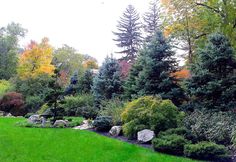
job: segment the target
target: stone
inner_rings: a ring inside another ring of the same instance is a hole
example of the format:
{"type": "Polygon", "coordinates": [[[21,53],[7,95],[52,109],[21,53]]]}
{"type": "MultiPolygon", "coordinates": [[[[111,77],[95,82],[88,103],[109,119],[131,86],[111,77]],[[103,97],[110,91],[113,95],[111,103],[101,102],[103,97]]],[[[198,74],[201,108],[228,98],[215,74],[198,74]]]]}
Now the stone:
{"type": "Polygon", "coordinates": [[[28,122],[34,124],[41,124],[42,121],[41,120],[40,115],[32,115],[28,118],[28,122]]]}
{"type": "Polygon", "coordinates": [[[146,143],[151,141],[155,136],[154,131],[152,131],[148,129],[143,129],[145,130],[140,131],[137,133],[138,137],[138,141],[141,143],[146,143]]]}
{"type": "Polygon", "coordinates": [[[53,125],[53,127],[67,127],[69,123],[69,121],[67,120],[56,120],[53,125]]]}
{"type": "Polygon", "coordinates": [[[120,135],[122,130],[122,126],[114,126],[110,129],[109,133],[111,136],[115,136],[115,137],[120,135]]]}
{"type": "Polygon", "coordinates": [[[1,111],[0,112],[0,116],[4,116],[5,114],[5,112],[1,111]]]}
{"type": "Polygon", "coordinates": [[[10,113],[8,113],[4,116],[7,117],[12,117],[14,116],[10,113]]]}
{"type": "Polygon", "coordinates": [[[90,124],[92,123],[87,120],[84,120],[80,126],[77,126],[72,129],[75,129],[84,130],[93,128],[92,124],[90,124]]]}

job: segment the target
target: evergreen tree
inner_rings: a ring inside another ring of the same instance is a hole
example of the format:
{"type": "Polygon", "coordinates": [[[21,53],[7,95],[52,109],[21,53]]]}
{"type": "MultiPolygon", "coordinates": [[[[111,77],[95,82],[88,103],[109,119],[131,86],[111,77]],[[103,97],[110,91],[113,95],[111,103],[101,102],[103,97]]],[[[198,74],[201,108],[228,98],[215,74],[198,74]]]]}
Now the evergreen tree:
{"type": "Polygon", "coordinates": [[[80,78],[79,83],[79,89],[81,93],[89,93],[91,92],[91,88],[93,84],[93,74],[91,70],[89,69],[87,69],[82,77],[80,78]]]}
{"type": "Polygon", "coordinates": [[[58,69],[55,69],[54,71],[54,75],[53,75],[51,80],[49,84],[49,85],[51,89],[50,93],[48,94],[46,98],[47,104],[50,108],[50,113],[51,113],[53,118],[52,121],[54,122],[58,119],[62,119],[63,117],[64,109],[60,107],[60,103],[62,103],[63,95],[63,89],[59,83],[59,80],[60,74],[58,69]]]}
{"type": "Polygon", "coordinates": [[[150,4],[149,11],[146,12],[143,17],[144,23],[144,30],[146,33],[146,41],[149,42],[150,42],[152,37],[154,36],[158,29],[160,29],[161,24],[160,15],[160,5],[159,7],[160,1],[158,0],[153,0],[150,4]]]}
{"type": "Polygon", "coordinates": [[[236,68],[236,60],[234,57],[234,53],[233,49],[228,40],[224,35],[216,33],[218,34],[213,34],[208,37],[208,40],[206,45],[203,49],[199,49],[197,53],[198,57],[196,63],[192,67],[192,78],[189,79],[187,83],[188,92],[190,96],[191,101],[188,106],[196,108],[204,109],[209,110],[221,110],[225,111],[230,109],[234,109],[236,106],[236,75],[234,71],[236,68]]]}
{"type": "Polygon", "coordinates": [[[95,97],[95,101],[99,104],[101,100],[108,99],[110,99],[119,95],[122,91],[122,82],[120,78],[120,68],[118,63],[117,60],[111,57],[107,57],[99,70],[99,72],[93,81],[93,85],[92,89],[94,97],[95,97]]]}
{"type": "Polygon", "coordinates": [[[173,57],[174,53],[171,49],[170,45],[166,41],[161,32],[157,32],[150,43],[144,47],[144,48],[141,52],[139,59],[139,63],[141,67],[141,72],[140,69],[136,70],[139,71],[138,75],[135,79],[133,86],[137,96],[152,95],[160,95],[164,99],[169,99],[173,101],[176,105],[180,105],[184,97],[184,93],[178,84],[176,79],[172,75],[177,69],[177,63],[173,57]]]}
{"type": "Polygon", "coordinates": [[[135,58],[138,50],[142,41],[141,30],[141,24],[139,21],[140,18],[139,15],[136,10],[132,5],[129,5],[126,9],[124,13],[123,12],[123,17],[120,18],[120,21],[118,21],[118,25],[117,26],[118,32],[113,32],[117,38],[113,40],[117,42],[117,46],[123,48],[123,50],[117,53],[125,54],[125,55],[123,59],[125,59],[129,61],[134,61],[135,58]]]}

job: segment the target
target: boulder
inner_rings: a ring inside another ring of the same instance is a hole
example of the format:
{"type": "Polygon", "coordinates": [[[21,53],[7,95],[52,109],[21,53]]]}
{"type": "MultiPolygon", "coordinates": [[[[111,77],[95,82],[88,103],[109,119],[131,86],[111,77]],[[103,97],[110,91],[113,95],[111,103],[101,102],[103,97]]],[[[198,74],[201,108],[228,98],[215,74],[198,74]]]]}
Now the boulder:
{"type": "Polygon", "coordinates": [[[121,134],[122,126],[114,126],[110,129],[109,133],[111,136],[115,136],[115,137],[120,135],[121,134]]]}
{"type": "Polygon", "coordinates": [[[34,124],[41,124],[42,121],[41,120],[40,115],[32,115],[28,118],[28,122],[34,124]]]}
{"type": "Polygon", "coordinates": [[[53,127],[67,127],[69,123],[68,120],[56,120],[53,125],[53,127]]]}
{"type": "Polygon", "coordinates": [[[145,130],[140,131],[137,133],[138,137],[138,141],[141,143],[146,143],[151,141],[154,137],[155,136],[154,131],[152,131],[148,129],[143,129],[145,130]]]}
{"type": "Polygon", "coordinates": [[[84,120],[80,126],[77,126],[72,129],[75,129],[84,130],[93,128],[92,124],[89,124],[91,123],[87,120],[84,120]]]}
{"type": "Polygon", "coordinates": [[[0,112],[0,116],[4,116],[5,114],[5,112],[1,111],[0,112]]]}

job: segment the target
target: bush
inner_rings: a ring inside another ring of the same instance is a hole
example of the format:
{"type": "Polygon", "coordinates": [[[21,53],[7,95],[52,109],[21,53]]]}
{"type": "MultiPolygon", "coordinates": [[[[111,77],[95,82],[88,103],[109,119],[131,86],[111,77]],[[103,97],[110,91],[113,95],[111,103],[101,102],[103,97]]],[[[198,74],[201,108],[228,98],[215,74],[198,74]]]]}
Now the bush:
{"type": "Polygon", "coordinates": [[[155,150],[158,151],[166,153],[174,154],[178,155],[182,155],[184,151],[184,146],[190,142],[183,137],[183,136],[175,134],[171,134],[173,135],[164,135],[160,137],[153,139],[152,143],[155,150]]]}
{"type": "Polygon", "coordinates": [[[0,80],[0,98],[6,93],[12,90],[13,90],[13,85],[8,81],[4,80],[0,80]]]}
{"type": "Polygon", "coordinates": [[[182,127],[178,128],[172,128],[165,131],[160,132],[158,136],[172,135],[173,134],[184,136],[188,133],[188,130],[186,128],[182,127]]]}
{"type": "Polygon", "coordinates": [[[65,117],[65,119],[69,121],[68,127],[73,127],[81,125],[82,121],[83,123],[83,118],[79,117],[65,117]]]}
{"type": "Polygon", "coordinates": [[[222,144],[227,145],[231,144],[231,141],[233,132],[236,128],[236,119],[234,113],[231,112],[231,114],[224,112],[218,112],[212,113],[206,112],[196,111],[191,114],[185,118],[184,123],[187,129],[189,129],[194,137],[197,138],[194,140],[199,141],[212,141],[218,144],[222,144]]]}
{"type": "Polygon", "coordinates": [[[82,94],[84,95],[72,96],[65,97],[64,104],[60,105],[65,109],[66,114],[64,115],[71,116],[82,116],[87,119],[90,118],[96,118],[98,111],[93,105],[94,101],[93,96],[86,94],[82,94]]]}
{"type": "Polygon", "coordinates": [[[25,103],[27,111],[33,113],[39,110],[39,108],[43,105],[44,101],[40,96],[27,96],[26,99],[25,103]]]}
{"type": "Polygon", "coordinates": [[[112,125],[112,118],[108,116],[100,116],[98,117],[94,120],[93,125],[96,129],[98,131],[109,131],[111,129],[112,125]]]}
{"type": "Polygon", "coordinates": [[[138,131],[139,131],[144,128],[153,130],[157,135],[160,131],[164,131],[170,128],[176,128],[178,125],[179,119],[181,115],[182,114],[178,111],[176,106],[169,100],[163,100],[159,98],[151,96],[145,96],[128,103],[125,107],[124,111],[121,116],[124,123],[124,134],[130,138],[135,138],[138,131]]]}
{"type": "Polygon", "coordinates": [[[22,94],[14,92],[8,92],[10,93],[6,93],[0,101],[0,110],[6,112],[10,113],[15,116],[24,116],[27,112],[24,105],[24,102],[22,94]]]}
{"type": "Polygon", "coordinates": [[[99,115],[102,116],[110,116],[112,117],[112,121],[113,125],[120,125],[122,124],[121,115],[121,114],[123,110],[124,104],[125,103],[118,99],[112,99],[114,100],[103,101],[100,106],[99,115]]]}
{"type": "Polygon", "coordinates": [[[184,152],[185,156],[198,159],[207,160],[214,160],[227,158],[228,152],[228,151],[225,146],[216,144],[217,143],[203,141],[196,144],[189,144],[185,145],[184,150],[184,152]]]}

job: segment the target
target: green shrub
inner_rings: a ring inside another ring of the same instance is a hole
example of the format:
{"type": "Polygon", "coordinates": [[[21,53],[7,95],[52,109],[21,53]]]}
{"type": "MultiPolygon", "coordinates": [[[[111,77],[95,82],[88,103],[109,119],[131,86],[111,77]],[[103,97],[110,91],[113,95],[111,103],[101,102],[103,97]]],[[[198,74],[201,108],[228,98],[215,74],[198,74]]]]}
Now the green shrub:
{"type": "Polygon", "coordinates": [[[160,132],[158,136],[162,136],[174,134],[184,136],[187,134],[188,130],[186,128],[182,127],[178,128],[172,128],[165,131],[160,132]]]}
{"type": "Polygon", "coordinates": [[[83,117],[88,119],[89,118],[95,118],[98,112],[98,111],[93,105],[94,101],[93,96],[86,94],[82,94],[84,95],[72,96],[65,97],[64,104],[60,105],[65,109],[66,114],[64,115],[71,116],[83,116],[83,117]]]}
{"type": "Polygon", "coordinates": [[[176,128],[180,119],[181,113],[178,111],[176,106],[169,100],[163,100],[159,98],[151,96],[146,96],[137,99],[133,101],[126,104],[124,111],[121,116],[124,124],[124,131],[123,131],[125,135],[131,138],[135,138],[138,130],[142,128],[150,129],[154,131],[157,135],[160,131],[164,131],[170,128],[176,128]]]}
{"type": "Polygon", "coordinates": [[[182,155],[184,150],[184,145],[185,145],[190,142],[183,137],[183,136],[175,134],[171,134],[173,135],[164,135],[160,137],[153,139],[152,144],[153,144],[153,148],[157,151],[173,154],[180,155],[182,155]]]}
{"type": "Polygon", "coordinates": [[[108,116],[100,116],[98,117],[94,120],[93,125],[96,129],[96,130],[101,131],[109,131],[111,129],[112,125],[112,118],[108,116]]]}
{"type": "Polygon", "coordinates": [[[111,99],[113,100],[104,101],[101,103],[99,113],[100,116],[111,116],[112,118],[113,125],[121,125],[122,123],[121,116],[122,110],[123,112],[124,103],[125,102],[123,102],[119,99],[111,99]]]}
{"type": "Polygon", "coordinates": [[[8,81],[4,80],[0,80],[0,98],[6,93],[12,90],[13,90],[13,85],[8,81]]]}
{"type": "Polygon", "coordinates": [[[26,103],[26,108],[28,111],[29,112],[33,113],[39,110],[39,108],[43,105],[44,101],[40,96],[27,96],[26,98],[25,105],[26,103]]]}
{"type": "Polygon", "coordinates": [[[227,145],[231,144],[231,141],[233,132],[236,128],[236,120],[235,116],[231,111],[231,115],[230,113],[222,112],[218,112],[212,113],[206,112],[196,111],[191,114],[185,118],[184,123],[187,129],[189,129],[194,137],[197,138],[194,140],[199,141],[212,141],[218,144],[222,144],[227,145]]]}
{"type": "Polygon", "coordinates": [[[216,144],[217,143],[203,141],[196,144],[189,144],[185,145],[184,150],[184,152],[185,156],[198,159],[207,160],[214,160],[227,158],[228,152],[228,151],[224,145],[220,145],[216,144]]]}
{"type": "Polygon", "coordinates": [[[83,123],[83,118],[79,117],[65,117],[65,119],[69,121],[68,127],[73,127],[81,125],[82,121],[83,123]]]}

